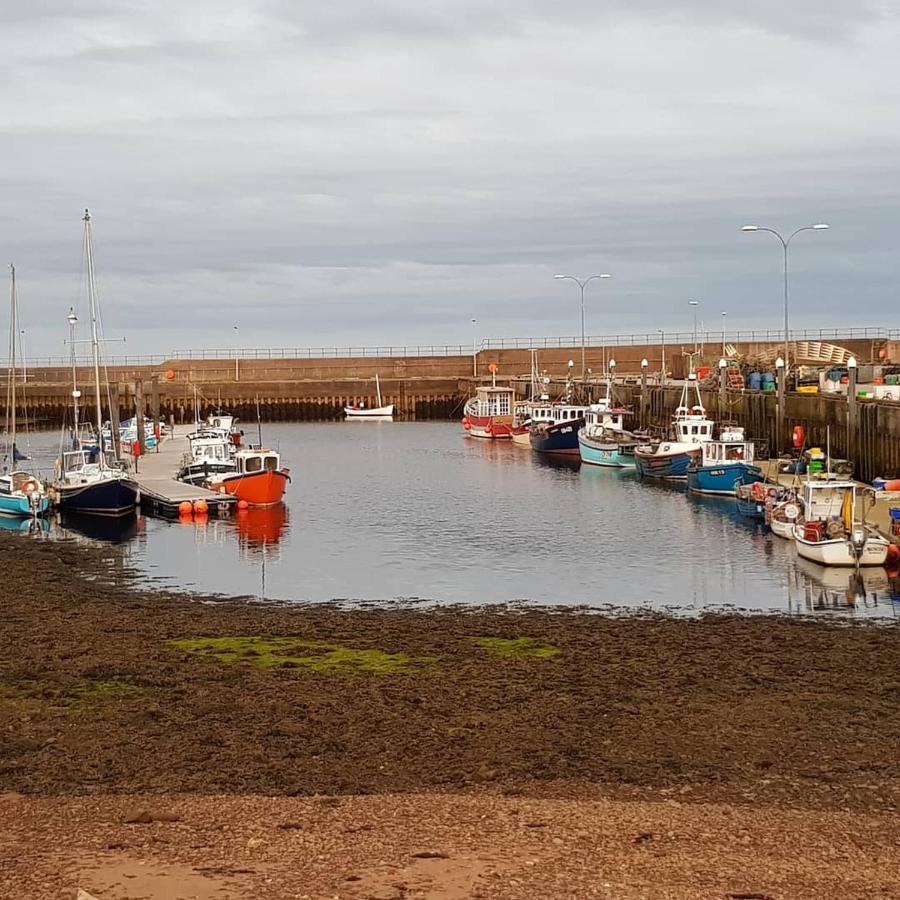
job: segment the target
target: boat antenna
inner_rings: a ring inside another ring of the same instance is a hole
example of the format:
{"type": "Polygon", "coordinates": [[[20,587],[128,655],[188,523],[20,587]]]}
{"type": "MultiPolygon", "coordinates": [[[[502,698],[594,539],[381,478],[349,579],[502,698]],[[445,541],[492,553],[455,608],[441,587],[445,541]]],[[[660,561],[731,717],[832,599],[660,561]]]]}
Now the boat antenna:
{"type": "Polygon", "coordinates": [[[261,426],[261,419],[259,399],[258,393],[256,396],[256,411],[257,415],[258,435],[259,446],[262,447],[261,426]]]}

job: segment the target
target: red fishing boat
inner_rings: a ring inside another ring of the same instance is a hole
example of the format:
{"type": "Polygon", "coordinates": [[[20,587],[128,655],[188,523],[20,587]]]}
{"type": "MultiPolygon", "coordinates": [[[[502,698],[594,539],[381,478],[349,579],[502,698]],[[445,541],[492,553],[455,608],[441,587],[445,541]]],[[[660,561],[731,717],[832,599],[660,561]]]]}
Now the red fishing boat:
{"type": "Polygon", "coordinates": [[[208,489],[234,495],[239,501],[244,500],[250,507],[262,507],[271,506],[281,501],[290,479],[290,470],[281,466],[280,455],[277,451],[255,447],[239,450],[234,454],[234,469],[228,472],[218,473],[210,477],[206,484],[208,489]]]}
{"type": "Polygon", "coordinates": [[[476,396],[468,401],[464,409],[463,427],[468,435],[483,439],[508,440],[512,438],[514,427],[514,406],[515,394],[512,388],[492,386],[477,387],[476,396]]]}

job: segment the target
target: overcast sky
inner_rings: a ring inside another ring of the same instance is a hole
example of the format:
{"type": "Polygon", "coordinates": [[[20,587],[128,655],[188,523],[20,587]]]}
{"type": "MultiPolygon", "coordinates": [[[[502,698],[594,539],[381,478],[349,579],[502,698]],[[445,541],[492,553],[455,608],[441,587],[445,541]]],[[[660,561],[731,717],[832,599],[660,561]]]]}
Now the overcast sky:
{"type": "Polygon", "coordinates": [[[831,230],[800,235],[792,246],[792,325],[899,325],[898,262],[900,239],[900,23],[897,4],[816,0],[551,0],[353,0],[349,2],[166,0],[0,0],[0,242],[16,269],[28,354],[62,353],[67,308],[80,298],[82,208],[93,214],[97,271],[107,335],[126,335],[130,354],[196,347],[471,342],[473,337],[577,334],[579,327],[579,289],[552,274],[610,272],[615,278],[588,286],[588,332],[597,334],[691,327],[690,298],[699,299],[702,321],[717,330],[724,310],[730,327],[779,327],[782,319],[780,246],[770,234],[741,234],[740,225],[755,221],[783,229],[824,220],[831,230]]]}

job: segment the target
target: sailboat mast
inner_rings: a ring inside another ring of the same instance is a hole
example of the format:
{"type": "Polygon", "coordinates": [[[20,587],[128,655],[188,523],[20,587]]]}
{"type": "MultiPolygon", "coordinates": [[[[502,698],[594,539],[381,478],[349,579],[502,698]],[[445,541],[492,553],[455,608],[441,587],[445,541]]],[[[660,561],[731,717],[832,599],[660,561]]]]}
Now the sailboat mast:
{"type": "Polygon", "coordinates": [[[92,348],[95,382],[96,416],[97,434],[100,450],[100,466],[103,467],[105,459],[103,450],[102,431],[102,399],[101,394],[98,322],[91,227],[91,219],[88,209],[85,209],[84,220],[84,249],[87,274],[87,285],[90,307],[92,348]]]}
{"type": "Polygon", "coordinates": [[[10,318],[10,369],[9,373],[10,385],[10,401],[11,423],[10,431],[11,439],[11,470],[15,469],[16,445],[17,411],[16,386],[16,358],[15,354],[17,330],[17,314],[15,266],[10,264],[11,275],[10,302],[11,307],[10,318]]]}
{"type": "Polygon", "coordinates": [[[377,407],[380,408],[382,407],[382,398],[380,389],[380,385],[379,376],[377,372],[375,378],[376,382],[377,402],[377,407]]]}
{"type": "Polygon", "coordinates": [[[78,399],[80,395],[77,384],[77,358],[75,341],[76,339],[76,325],[78,320],[73,307],[72,307],[67,317],[69,328],[70,352],[70,357],[72,372],[72,387],[73,409],[74,432],[75,440],[79,440],[79,430],[78,416],[79,412],[78,399]]]}

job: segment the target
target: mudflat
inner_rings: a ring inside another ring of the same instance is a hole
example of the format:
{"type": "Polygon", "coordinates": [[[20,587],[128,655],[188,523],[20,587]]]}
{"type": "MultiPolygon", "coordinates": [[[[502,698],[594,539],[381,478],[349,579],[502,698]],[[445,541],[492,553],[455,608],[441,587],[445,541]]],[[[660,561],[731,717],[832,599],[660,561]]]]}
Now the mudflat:
{"type": "Polygon", "coordinates": [[[174,595],[136,584],[119,549],[0,535],[3,599],[0,620],[0,787],[3,791],[0,862],[5,897],[60,897],[94,871],[96,897],[285,896],[583,896],[589,892],[623,897],[900,896],[898,844],[888,823],[900,796],[893,753],[900,744],[900,651],[897,628],[769,616],[617,617],[523,609],[344,609],[174,595]],[[171,868],[140,894],[119,866],[171,868]],[[142,807],[151,807],[148,822],[125,822],[142,807]],[[177,811],[177,821],[153,821],[159,809],[177,811]]]}

